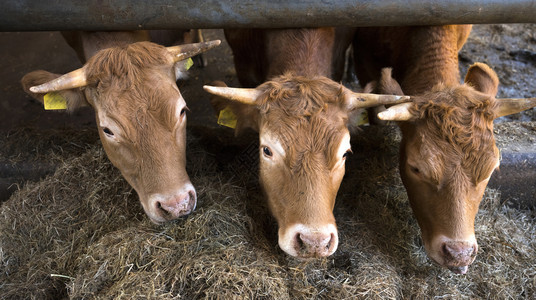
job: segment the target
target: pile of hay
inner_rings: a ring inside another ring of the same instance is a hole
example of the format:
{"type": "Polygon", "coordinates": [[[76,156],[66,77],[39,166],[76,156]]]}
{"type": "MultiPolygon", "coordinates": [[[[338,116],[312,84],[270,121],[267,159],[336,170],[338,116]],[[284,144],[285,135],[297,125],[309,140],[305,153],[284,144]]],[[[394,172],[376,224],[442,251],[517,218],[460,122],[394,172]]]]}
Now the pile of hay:
{"type": "Polygon", "coordinates": [[[112,298],[123,299],[142,298],[175,299],[219,298],[286,299],[355,299],[446,298],[527,299],[536,297],[536,215],[534,211],[516,210],[502,205],[498,191],[488,189],[476,221],[476,231],[480,249],[477,259],[466,276],[458,276],[431,263],[426,257],[397,169],[399,131],[393,127],[371,127],[353,137],[354,156],[349,159],[346,176],[340,189],[335,210],[339,231],[340,243],[337,252],[329,258],[303,262],[289,257],[278,248],[276,224],[269,215],[257,182],[257,148],[254,135],[236,143],[229,133],[218,130],[190,130],[189,161],[188,171],[198,193],[198,209],[189,216],[163,226],[153,225],[145,216],[136,195],[108,161],[99,145],[94,145],[82,155],[66,160],[55,174],[37,183],[29,183],[2,205],[0,217],[0,293],[3,299],[73,299],[112,298]]]}
{"type": "Polygon", "coordinates": [[[16,185],[21,184],[28,180],[36,181],[53,172],[58,165],[67,158],[85,153],[88,149],[89,145],[95,144],[99,139],[98,133],[94,130],[84,129],[62,129],[64,130],[50,129],[22,128],[0,133],[0,202],[7,200],[12,193],[17,189],[16,185]]]}

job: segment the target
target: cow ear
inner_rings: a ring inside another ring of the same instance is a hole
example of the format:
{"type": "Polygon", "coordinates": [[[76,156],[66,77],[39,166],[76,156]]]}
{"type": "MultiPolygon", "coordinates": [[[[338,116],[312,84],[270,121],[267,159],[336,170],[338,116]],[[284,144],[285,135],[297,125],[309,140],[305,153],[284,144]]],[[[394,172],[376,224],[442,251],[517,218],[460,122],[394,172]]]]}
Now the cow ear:
{"type": "Polygon", "coordinates": [[[193,60],[191,59],[186,59],[188,60],[183,60],[175,62],[173,66],[173,67],[175,74],[176,80],[185,80],[189,78],[188,73],[187,71],[191,68],[193,64],[193,60]]]}
{"type": "Polygon", "coordinates": [[[383,68],[381,71],[381,76],[379,81],[377,85],[377,92],[382,93],[380,94],[399,95],[404,95],[404,94],[400,85],[397,80],[394,79],[392,75],[392,68],[383,68]]]}
{"type": "Polygon", "coordinates": [[[465,79],[465,83],[471,86],[476,90],[491,96],[495,97],[498,91],[498,87],[499,81],[496,73],[487,65],[483,63],[474,63],[469,69],[466,75],[465,79]]]}
{"type": "MultiPolygon", "coordinates": [[[[60,74],[55,74],[41,70],[37,70],[39,71],[34,71],[27,74],[21,79],[21,83],[23,88],[25,92],[38,101],[44,104],[44,97],[47,93],[34,93],[30,91],[30,87],[37,86],[55,79],[61,76],[60,74]]],[[[76,111],[79,107],[88,106],[90,105],[86,100],[84,94],[80,88],[72,88],[74,89],[69,89],[57,91],[55,93],[59,94],[66,102],[68,112],[72,112],[76,111]]]]}
{"type": "MultiPolygon", "coordinates": [[[[217,117],[220,119],[222,111],[231,111],[234,119],[236,117],[236,124],[233,126],[235,130],[235,135],[238,135],[248,128],[250,128],[258,132],[259,128],[258,122],[259,120],[259,111],[256,105],[250,104],[228,99],[217,95],[213,95],[210,100],[217,117]]],[[[226,87],[227,85],[221,81],[215,81],[210,83],[211,86],[226,87]]]]}

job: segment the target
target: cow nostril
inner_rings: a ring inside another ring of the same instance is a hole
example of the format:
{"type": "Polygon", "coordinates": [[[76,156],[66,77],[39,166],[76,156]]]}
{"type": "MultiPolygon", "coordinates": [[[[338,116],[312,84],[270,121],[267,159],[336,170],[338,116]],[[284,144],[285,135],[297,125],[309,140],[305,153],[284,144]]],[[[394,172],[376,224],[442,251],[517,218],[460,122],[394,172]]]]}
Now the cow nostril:
{"type": "Polygon", "coordinates": [[[447,247],[447,245],[448,244],[444,243],[441,248],[443,256],[450,256],[450,253],[447,247]]]}
{"type": "Polygon", "coordinates": [[[326,244],[325,249],[329,251],[329,250],[331,247],[332,243],[334,239],[334,234],[332,233],[331,232],[330,237],[329,241],[326,244]]]}
{"type": "Polygon", "coordinates": [[[197,203],[197,199],[196,195],[195,190],[190,190],[188,193],[189,197],[189,201],[188,208],[190,212],[194,211],[196,209],[197,203]]]}
{"type": "Polygon", "coordinates": [[[470,255],[472,258],[476,257],[478,250],[477,251],[477,246],[472,246],[472,250],[470,255]]]}
{"type": "Polygon", "coordinates": [[[195,203],[196,199],[196,194],[194,190],[189,190],[188,193],[188,197],[189,201],[194,201],[195,203]]]}
{"type": "Polygon", "coordinates": [[[306,246],[301,236],[301,233],[298,233],[296,236],[296,242],[297,248],[300,252],[305,250],[306,248],[306,246]]]}
{"type": "Polygon", "coordinates": [[[156,201],[156,206],[157,210],[158,210],[164,213],[165,214],[169,214],[169,210],[168,212],[162,205],[160,201],[156,201]]]}

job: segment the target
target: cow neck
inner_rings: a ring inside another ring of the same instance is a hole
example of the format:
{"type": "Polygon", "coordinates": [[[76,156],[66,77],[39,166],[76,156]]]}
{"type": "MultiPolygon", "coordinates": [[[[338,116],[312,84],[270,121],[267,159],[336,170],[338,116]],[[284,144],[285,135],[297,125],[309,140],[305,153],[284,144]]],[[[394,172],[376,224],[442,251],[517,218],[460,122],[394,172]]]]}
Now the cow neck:
{"type": "Polygon", "coordinates": [[[274,58],[269,67],[268,72],[268,78],[271,78],[288,73],[298,76],[313,77],[320,76],[331,77],[331,63],[334,40],[334,28],[318,28],[316,29],[298,29],[284,30],[284,34],[273,35],[270,39],[269,44],[269,56],[274,58]]]}
{"type": "MultiPolygon", "coordinates": [[[[147,31],[121,31],[117,32],[82,32],[81,37],[82,47],[84,55],[84,62],[96,54],[99,50],[115,47],[120,47],[142,41],[149,41],[149,37],[147,31]]],[[[75,48],[75,49],[78,53],[79,49],[75,48]]]]}
{"type": "Polygon", "coordinates": [[[401,85],[405,93],[411,95],[417,95],[422,94],[428,91],[436,85],[441,83],[448,87],[460,85],[460,77],[458,61],[458,56],[457,35],[451,30],[444,28],[444,30],[437,30],[425,43],[421,43],[418,48],[419,50],[414,52],[411,58],[413,68],[409,68],[405,75],[401,85]]]}

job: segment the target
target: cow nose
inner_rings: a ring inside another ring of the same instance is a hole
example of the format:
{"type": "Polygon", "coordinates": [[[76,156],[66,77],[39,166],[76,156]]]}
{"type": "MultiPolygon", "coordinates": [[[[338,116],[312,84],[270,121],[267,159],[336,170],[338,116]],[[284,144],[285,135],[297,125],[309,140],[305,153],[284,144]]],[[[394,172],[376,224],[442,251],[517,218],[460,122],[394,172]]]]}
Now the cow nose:
{"type": "Polygon", "coordinates": [[[196,204],[196,194],[194,189],[190,188],[175,195],[165,198],[161,198],[155,201],[154,204],[156,207],[156,211],[164,218],[168,220],[175,219],[182,216],[190,214],[195,208],[196,204]]]}
{"type": "Polygon", "coordinates": [[[338,244],[338,237],[336,225],[332,224],[319,225],[315,226],[298,223],[287,227],[280,227],[278,242],[281,249],[290,255],[299,258],[304,258],[325,257],[331,255],[336,251],[338,244]]]}
{"type": "Polygon", "coordinates": [[[468,242],[452,241],[447,241],[441,245],[443,258],[446,266],[453,272],[457,274],[464,274],[468,271],[468,266],[472,263],[476,255],[477,251],[477,246],[473,243],[468,242]]]}
{"type": "Polygon", "coordinates": [[[298,254],[298,256],[303,258],[316,257],[324,257],[328,256],[333,253],[337,245],[333,242],[335,239],[333,232],[306,231],[304,232],[298,232],[295,237],[295,250],[298,254]]]}

